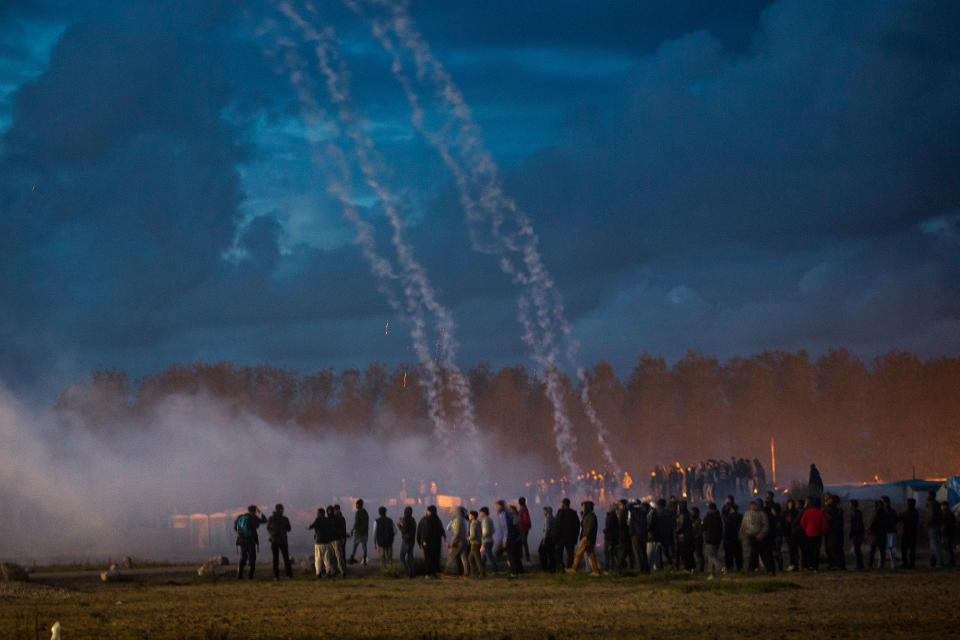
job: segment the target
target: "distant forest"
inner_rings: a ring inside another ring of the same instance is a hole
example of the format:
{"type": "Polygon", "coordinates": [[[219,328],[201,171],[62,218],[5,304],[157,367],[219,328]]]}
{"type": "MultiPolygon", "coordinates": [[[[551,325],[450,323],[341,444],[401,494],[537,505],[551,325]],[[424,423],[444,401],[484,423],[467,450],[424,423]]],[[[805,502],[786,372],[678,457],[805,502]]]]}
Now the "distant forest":
{"type": "MultiPolygon", "coordinates": [[[[770,475],[770,439],[775,439],[779,481],[799,478],[810,462],[816,462],[828,482],[905,478],[943,475],[960,471],[960,357],[922,361],[910,353],[892,352],[866,363],[840,348],[811,361],[807,353],[768,352],[724,361],[690,352],[670,368],[663,359],[644,353],[626,380],[617,379],[610,365],[600,362],[586,373],[591,403],[608,428],[621,465],[645,486],[652,465],[732,456],[760,458],[770,475]]],[[[176,365],[134,381],[120,370],[99,370],[61,394],[57,407],[75,412],[95,428],[111,429],[133,422],[170,394],[209,394],[234,411],[252,413],[271,423],[309,431],[393,436],[430,433],[425,398],[420,390],[416,364],[391,368],[375,362],[365,369],[323,370],[307,374],[273,367],[199,363],[176,365]]],[[[521,365],[495,370],[482,363],[468,372],[479,425],[501,448],[537,453],[547,464],[556,464],[552,430],[552,408],[544,394],[544,382],[521,365]]],[[[565,378],[568,408],[578,442],[578,462],[598,470],[604,467],[594,432],[582,410],[576,381],[565,378]]]]}

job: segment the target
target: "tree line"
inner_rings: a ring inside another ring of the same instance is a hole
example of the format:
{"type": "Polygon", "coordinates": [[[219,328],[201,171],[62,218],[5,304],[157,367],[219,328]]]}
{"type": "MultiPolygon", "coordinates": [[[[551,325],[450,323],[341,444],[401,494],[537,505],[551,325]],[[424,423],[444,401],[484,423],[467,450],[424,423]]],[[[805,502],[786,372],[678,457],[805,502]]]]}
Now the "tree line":
{"type": "MultiPolygon", "coordinates": [[[[625,381],[618,378],[609,363],[601,362],[586,372],[591,403],[607,427],[620,464],[636,478],[647,478],[653,465],[734,456],[760,459],[769,470],[771,438],[775,443],[778,481],[798,477],[810,462],[816,462],[830,482],[939,476],[960,472],[960,357],[923,360],[912,354],[894,350],[867,363],[844,349],[833,349],[813,360],[806,352],[767,351],[747,358],[735,357],[725,362],[692,351],[670,367],[663,358],[643,353],[625,381]]],[[[174,365],[134,381],[117,369],[97,369],[89,378],[61,392],[57,408],[74,412],[95,429],[114,429],[133,424],[167,396],[208,394],[233,411],[251,413],[269,422],[316,433],[351,433],[389,437],[430,433],[425,396],[420,389],[416,363],[390,368],[377,361],[364,369],[323,369],[307,374],[277,367],[198,362],[174,365]]],[[[556,464],[552,433],[553,409],[545,396],[543,379],[519,365],[494,370],[485,362],[468,371],[479,426],[499,447],[537,454],[549,465],[556,464]]],[[[578,442],[578,461],[588,468],[605,466],[593,429],[583,411],[577,382],[564,376],[567,404],[578,442]]],[[[453,396],[444,399],[453,412],[453,396]]]]}

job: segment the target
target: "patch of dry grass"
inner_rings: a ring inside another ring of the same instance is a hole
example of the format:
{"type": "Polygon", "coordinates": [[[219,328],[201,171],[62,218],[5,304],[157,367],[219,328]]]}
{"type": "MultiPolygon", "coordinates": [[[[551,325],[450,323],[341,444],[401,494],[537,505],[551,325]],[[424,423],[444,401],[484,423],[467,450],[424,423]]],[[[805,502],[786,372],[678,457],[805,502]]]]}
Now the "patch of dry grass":
{"type": "Polygon", "coordinates": [[[679,573],[637,578],[528,574],[517,582],[498,577],[479,580],[449,578],[433,580],[373,576],[337,581],[302,577],[275,583],[263,576],[252,582],[227,578],[198,582],[187,576],[154,576],[133,582],[105,585],[91,581],[70,583],[74,596],[57,602],[0,598],[0,638],[34,638],[34,626],[44,629],[37,637],[49,638],[49,625],[60,620],[65,639],[142,637],[156,640],[343,637],[386,638],[537,638],[638,637],[654,633],[657,638],[714,636],[789,637],[950,637],[956,634],[958,571],[919,571],[909,572],[783,574],[774,579],[756,576],[708,580],[679,573]]]}

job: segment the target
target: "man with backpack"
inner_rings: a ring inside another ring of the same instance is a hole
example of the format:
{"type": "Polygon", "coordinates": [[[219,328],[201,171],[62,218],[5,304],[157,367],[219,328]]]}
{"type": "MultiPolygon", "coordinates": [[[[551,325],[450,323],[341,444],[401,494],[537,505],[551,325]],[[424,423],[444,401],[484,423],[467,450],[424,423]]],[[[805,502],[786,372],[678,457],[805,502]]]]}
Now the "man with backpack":
{"type": "Polygon", "coordinates": [[[242,514],[235,520],[234,527],[237,534],[236,544],[240,550],[241,557],[238,569],[237,578],[242,580],[245,567],[249,561],[249,571],[248,578],[253,579],[255,570],[256,556],[259,544],[257,529],[259,525],[267,522],[267,518],[256,505],[249,505],[247,513],[242,514]]]}
{"type": "Polygon", "coordinates": [[[273,565],[274,580],[279,580],[279,557],[282,553],[286,577],[293,577],[289,554],[287,534],[291,529],[290,520],[283,515],[284,509],[283,504],[276,504],[274,512],[267,521],[267,530],[270,537],[273,565]]]}
{"type": "Polygon", "coordinates": [[[392,547],[394,540],[396,527],[393,521],[387,515],[387,508],[381,505],[378,509],[379,517],[375,520],[374,527],[374,541],[378,552],[381,571],[389,567],[392,562],[392,547]]]}

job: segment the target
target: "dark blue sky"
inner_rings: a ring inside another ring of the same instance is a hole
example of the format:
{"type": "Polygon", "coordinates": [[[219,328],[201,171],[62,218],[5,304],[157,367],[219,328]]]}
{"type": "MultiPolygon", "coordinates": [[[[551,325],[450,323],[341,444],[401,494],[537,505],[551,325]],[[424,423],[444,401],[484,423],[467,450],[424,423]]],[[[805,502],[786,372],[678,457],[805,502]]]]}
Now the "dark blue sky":
{"type": "MultiPolygon", "coordinates": [[[[955,2],[701,1],[543,2],[412,0],[413,19],[468,100],[509,192],[531,217],[587,364],[606,359],[624,376],[643,350],[674,360],[690,349],[725,358],[770,349],[822,351],[840,345],[866,357],[901,348],[927,357],[960,355],[960,5],[955,2]]],[[[312,155],[308,128],[294,91],[266,50],[279,14],[268,4],[191,0],[144,2],[6,0],[0,7],[0,377],[15,387],[62,383],[97,366],[118,366],[136,375],[177,362],[226,359],[310,369],[413,360],[405,330],[378,292],[337,203],[326,191],[326,162],[312,155]]],[[[368,25],[335,1],[317,4],[323,26],[333,26],[349,69],[356,107],[389,167],[389,184],[404,200],[414,247],[458,323],[463,365],[529,363],[516,318],[515,290],[490,256],[474,252],[450,174],[410,123],[410,110],[368,25]]],[[[370,192],[356,188],[367,219],[385,226],[370,192]]]]}

